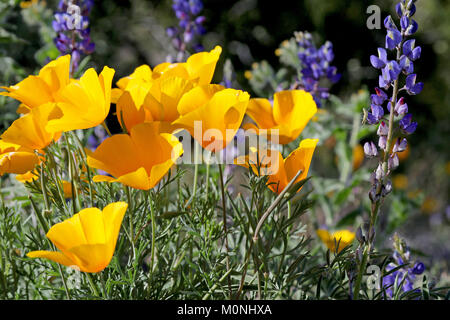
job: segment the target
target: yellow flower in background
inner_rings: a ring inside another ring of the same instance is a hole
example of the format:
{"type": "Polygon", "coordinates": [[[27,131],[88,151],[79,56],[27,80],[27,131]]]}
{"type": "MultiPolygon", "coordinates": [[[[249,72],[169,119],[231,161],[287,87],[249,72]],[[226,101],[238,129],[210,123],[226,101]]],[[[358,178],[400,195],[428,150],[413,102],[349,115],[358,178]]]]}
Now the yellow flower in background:
{"type": "Polygon", "coordinates": [[[103,270],[108,266],[114,253],[122,221],[127,208],[128,204],[124,202],[117,202],[107,205],[102,211],[97,208],[87,208],[82,210],[70,218],[51,227],[46,235],[51,241],[60,251],[32,251],[26,255],[31,258],[45,258],[66,266],[77,266],[83,272],[95,273],[103,270]]]}
{"type": "MultiPolygon", "coordinates": [[[[20,3],[20,7],[23,9],[30,8],[30,7],[39,3],[39,0],[32,0],[30,1],[21,1],[20,3]]],[[[45,1],[43,1],[42,2],[45,6],[45,1]]]]}
{"type": "Polygon", "coordinates": [[[222,150],[234,137],[242,122],[249,100],[249,93],[240,90],[228,89],[220,85],[206,85],[202,86],[197,86],[182,96],[177,107],[180,117],[171,124],[176,125],[185,129],[208,151],[215,152],[222,150]],[[200,130],[201,128],[201,137],[194,131],[197,122],[200,130]]]}
{"type": "Polygon", "coordinates": [[[26,108],[32,109],[46,103],[59,101],[59,94],[69,83],[70,55],[66,55],[50,62],[40,70],[38,76],[31,75],[15,85],[8,87],[0,87],[8,91],[6,92],[0,92],[0,95],[11,97],[22,102],[23,114],[26,108]]]}
{"type": "MultiPolygon", "coordinates": [[[[62,184],[64,196],[67,199],[71,199],[72,197],[72,186],[71,182],[64,180],[63,179],[62,184]]],[[[80,190],[77,191],[80,192],[80,190]]]]}
{"type": "Polygon", "coordinates": [[[60,132],[51,133],[47,132],[45,128],[49,120],[53,119],[61,115],[58,108],[55,108],[55,103],[47,103],[40,106],[32,108],[29,113],[14,121],[10,127],[3,133],[1,137],[3,141],[20,145],[26,148],[34,150],[39,150],[43,149],[53,142],[58,140],[62,136],[60,132]]]}
{"type": "Polygon", "coordinates": [[[438,203],[437,199],[431,196],[427,196],[423,202],[421,206],[421,211],[426,214],[430,214],[434,213],[437,209],[438,207],[438,203]]]}
{"type": "Polygon", "coordinates": [[[0,176],[6,173],[20,174],[24,174],[34,169],[35,167],[40,161],[39,157],[32,150],[13,143],[8,143],[0,140],[0,176]]]}
{"type": "Polygon", "coordinates": [[[331,252],[339,252],[349,245],[353,242],[356,234],[348,230],[339,230],[331,234],[328,230],[322,229],[318,229],[316,232],[319,237],[322,241],[328,248],[331,252]],[[336,251],[336,246],[338,247],[336,251]]]}
{"type": "Polygon", "coordinates": [[[353,149],[352,156],[353,154],[353,164],[352,162],[353,171],[357,170],[362,164],[365,156],[363,147],[359,144],[357,144],[353,149]]]}
{"type": "Polygon", "coordinates": [[[73,80],[60,92],[61,100],[56,104],[62,115],[60,118],[50,120],[45,129],[50,132],[64,132],[79,129],[86,129],[97,126],[103,122],[107,116],[110,110],[112,78],[115,72],[114,69],[105,66],[99,76],[93,68],[88,69],[79,80],[73,80]]]}
{"type": "Polygon", "coordinates": [[[39,177],[38,172],[37,174],[36,170],[32,170],[34,171],[29,171],[23,174],[17,174],[16,176],[16,180],[22,183],[26,183],[26,182],[30,183],[33,181],[37,180],[39,177]]]}
{"type": "MultiPolygon", "coordinates": [[[[396,153],[398,157],[399,161],[399,162],[403,162],[404,161],[409,157],[410,151],[409,144],[407,145],[405,150],[401,152],[398,152],[396,153]]],[[[392,151],[393,145],[391,148],[391,153],[392,151]]]]}
{"type": "Polygon", "coordinates": [[[394,188],[400,190],[405,190],[408,186],[408,179],[406,175],[402,174],[397,174],[393,176],[392,181],[394,188]]]}
{"type": "Polygon", "coordinates": [[[286,144],[292,142],[297,138],[311,118],[316,114],[317,110],[316,104],[310,94],[302,90],[291,90],[287,91],[281,91],[274,94],[273,109],[269,99],[259,98],[250,99],[247,110],[247,115],[255,121],[257,127],[249,123],[244,126],[245,129],[255,129],[258,133],[259,129],[268,129],[268,136],[278,134],[280,144],[286,144]]]}
{"type": "Polygon", "coordinates": [[[310,165],[315,148],[318,142],[318,139],[303,139],[300,143],[298,148],[292,151],[286,159],[283,159],[282,154],[276,150],[266,150],[264,153],[260,151],[252,150],[249,156],[246,156],[244,161],[242,158],[236,158],[235,163],[245,167],[251,166],[254,173],[258,175],[257,161],[259,161],[260,170],[261,175],[268,175],[269,177],[267,183],[269,188],[274,192],[280,194],[288,184],[295,176],[300,169],[302,172],[294,183],[299,182],[307,177],[310,165]]]}
{"type": "Polygon", "coordinates": [[[244,77],[249,80],[253,77],[253,75],[251,71],[250,70],[246,70],[244,73],[244,77]]]}
{"type": "Polygon", "coordinates": [[[94,176],[93,182],[119,182],[123,184],[137,189],[148,190],[154,187],[163,177],[173,165],[183,152],[182,145],[177,138],[170,134],[166,133],[160,133],[158,127],[152,123],[141,123],[132,128],[129,135],[125,134],[121,134],[115,135],[104,140],[98,148],[93,152],[87,150],[88,155],[87,160],[88,166],[105,171],[114,177],[100,175],[94,176]]]}

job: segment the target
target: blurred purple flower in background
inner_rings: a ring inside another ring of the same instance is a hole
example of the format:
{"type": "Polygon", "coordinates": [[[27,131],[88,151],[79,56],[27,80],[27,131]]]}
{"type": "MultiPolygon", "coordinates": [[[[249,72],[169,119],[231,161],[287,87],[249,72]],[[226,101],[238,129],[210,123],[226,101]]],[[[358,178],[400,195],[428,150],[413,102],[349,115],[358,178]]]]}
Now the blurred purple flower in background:
{"type": "Polygon", "coordinates": [[[192,50],[195,52],[199,52],[205,50],[198,40],[198,36],[204,35],[206,31],[202,24],[205,22],[205,17],[199,15],[203,8],[203,4],[201,0],[173,0],[172,8],[174,11],[176,16],[179,21],[178,26],[173,26],[166,29],[167,34],[171,39],[174,46],[178,53],[177,56],[177,61],[181,61],[185,59],[185,55],[188,45],[191,45],[192,50]]]}
{"type": "Polygon", "coordinates": [[[303,78],[299,79],[299,83],[294,84],[295,88],[300,88],[311,93],[318,107],[320,107],[323,99],[328,99],[329,95],[328,88],[319,86],[319,82],[323,79],[328,79],[331,83],[335,83],[340,80],[341,75],[337,72],[337,68],[330,65],[334,58],[333,47],[332,42],[326,41],[320,48],[316,48],[311,35],[309,32],[296,32],[295,37],[300,49],[298,55],[302,65],[301,73],[303,78]]]}
{"type": "Polygon", "coordinates": [[[54,15],[54,19],[51,25],[57,34],[54,40],[55,45],[62,55],[71,54],[71,74],[73,74],[78,68],[82,55],[87,55],[92,53],[95,49],[95,44],[91,41],[90,36],[89,21],[88,17],[94,3],[94,0],[61,0],[58,5],[58,10],[54,15]]]}

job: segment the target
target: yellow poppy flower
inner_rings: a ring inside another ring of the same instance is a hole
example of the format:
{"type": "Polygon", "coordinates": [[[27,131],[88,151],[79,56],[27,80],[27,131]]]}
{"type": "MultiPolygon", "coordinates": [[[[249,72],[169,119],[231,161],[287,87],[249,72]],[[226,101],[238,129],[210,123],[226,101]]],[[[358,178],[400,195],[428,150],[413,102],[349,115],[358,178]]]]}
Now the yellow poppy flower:
{"type": "Polygon", "coordinates": [[[103,270],[108,266],[113,256],[122,221],[127,208],[128,204],[124,202],[117,202],[107,205],[102,211],[97,208],[87,208],[82,210],[70,218],[51,227],[46,235],[51,241],[60,251],[32,251],[26,255],[31,258],[45,258],[66,266],[76,266],[83,272],[95,273],[103,270]]]}
{"type": "Polygon", "coordinates": [[[326,246],[333,252],[339,252],[349,245],[353,242],[356,234],[348,230],[340,230],[330,234],[328,230],[322,229],[318,229],[316,232],[319,237],[326,246]],[[338,246],[337,251],[336,248],[337,244],[338,246]]]}
{"type": "Polygon", "coordinates": [[[132,128],[129,135],[125,134],[121,134],[115,135],[104,140],[98,148],[93,152],[87,150],[88,156],[87,161],[88,165],[94,168],[102,170],[112,175],[113,177],[101,175],[94,176],[93,182],[119,182],[123,184],[137,189],[148,190],[152,188],[157,184],[173,165],[183,152],[182,145],[177,138],[170,134],[164,133],[160,133],[158,128],[152,123],[141,123],[132,128]]]}
{"type": "Polygon", "coordinates": [[[151,82],[152,78],[152,72],[151,68],[147,65],[141,65],[135,69],[133,73],[128,76],[122,78],[116,83],[119,88],[123,90],[126,90],[128,85],[133,81],[141,82],[143,83],[147,83],[151,82]]]}
{"type": "Polygon", "coordinates": [[[357,144],[353,149],[352,156],[353,154],[353,164],[352,162],[353,171],[357,170],[360,167],[364,160],[364,151],[363,147],[359,144],[357,144]]]}
{"type": "Polygon", "coordinates": [[[244,159],[242,158],[236,158],[235,163],[246,167],[250,164],[254,173],[258,174],[257,164],[259,160],[260,174],[269,176],[267,183],[269,188],[276,193],[281,193],[288,184],[295,176],[300,169],[302,172],[294,183],[299,182],[307,177],[310,165],[315,148],[318,142],[318,139],[303,139],[300,143],[298,148],[292,151],[286,159],[284,159],[279,151],[275,150],[267,150],[264,152],[252,150],[249,156],[244,159]]]}
{"type": "Polygon", "coordinates": [[[6,173],[20,174],[24,174],[34,169],[35,167],[40,161],[39,157],[32,150],[13,143],[8,143],[0,140],[0,176],[6,173]]]}
{"type": "Polygon", "coordinates": [[[61,118],[50,120],[45,129],[50,132],[64,132],[79,129],[86,129],[97,126],[103,122],[109,113],[110,108],[112,80],[115,70],[105,66],[99,76],[93,68],[88,69],[80,79],[71,81],[60,93],[61,98],[57,105],[62,114],[61,118]]]}
{"type": "Polygon", "coordinates": [[[250,99],[247,110],[247,115],[255,121],[257,127],[252,124],[246,124],[243,128],[259,131],[258,129],[267,129],[268,136],[274,135],[278,135],[280,144],[286,144],[291,142],[297,138],[311,118],[316,114],[317,108],[312,96],[308,93],[302,90],[291,90],[287,91],[281,91],[274,94],[273,109],[268,99],[258,98],[250,99]]]}
{"type": "Polygon", "coordinates": [[[59,94],[62,89],[66,87],[69,83],[70,55],[65,55],[49,63],[41,69],[38,76],[31,75],[15,85],[8,87],[0,87],[7,90],[9,92],[0,92],[0,95],[11,97],[22,102],[27,108],[32,109],[48,102],[57,102],[59,99],[59,94]]]}
{"type": "Polygon", "coordinates": [[[129,92],[132,98],[134,103],[138,109],[140,109],[149,90],[153,83],[152,72],[151,68],[147,65],[141,65],[130,75],[126,77],[122,78],[116,83],[119,88],[112,89],[111,98],[111,103],[117,103],[118,100],[125,91],[129,92]]]}
{"type": "Polygon", "coordinates": [[[20,174],[16,175],[16,180],[22,183],[31,182],[38,179],[39,177],[35,169],[34,171],[29,171],[23,174],[20,174]]]}
{"type": "Polygon", "coordinates": [[[132,127],[143,122],[152,120],[151,113],[143,108],[138,108],[135,103],[135,101],[132,97],[131,93],[125,90],[118,99],[116,106],[116,112],[117,118],[120,124],[126,128],[129,133],[132,127]]]}
{"type": "Polygon", "coordinates": [[[162,76],[167,77],[174,76],[183,78],[192,81],[194,85],[206,85],[210,83],[213,77],[217,62],[223,49],[217,45],[214,49],[208,52],[200,52],[192,55],[183,63],[163,63],[155,67],[153,71],[153,78],[155,79],[162,76]]]}
{"type": "Polygon", "coordinates": [[[206,85],[202,86],[197,86],[182,96],[178,104],[177,109],[181,117],[172,123],[172,125],[177,125],[185,129],[208,151],[215,152],[222,150],[234,137],[242,122],[249,100],[249,93],[240,90],[226,89],[220,85],[206,85]],[[200,132],[195,133],[195,129],[197,125],[200,132]]]}
{"type": "Polygon", "coordinates": [[[61,136],[61,132],[50,133],[45,130],[45,128],[49,120],[54,118],[60,116],[60,112],[58,108],[55,108],[55,103],[47,103],[34,108],[28,113],[13,122],[11,126],[2,134],[1,138],[6,142],[14,143],[33,150],[39,150],[43,149],[53,142],[58,140],[61,136]]]}
{"type": "Polygon", "coordinates": [[[162,122],[161,128],[168,130],[163,132],[173,133],[179,126],[171,124],[172,122],[178,119],[180,115],[177,109],[178,104],[183,95],[193,88],[193,84],[188,80],[178,77],[162,77],[155,80],[154,81],[144,101],[143,106],[148,113],[150,113],[150,118],[154,121],[162,122]]]}

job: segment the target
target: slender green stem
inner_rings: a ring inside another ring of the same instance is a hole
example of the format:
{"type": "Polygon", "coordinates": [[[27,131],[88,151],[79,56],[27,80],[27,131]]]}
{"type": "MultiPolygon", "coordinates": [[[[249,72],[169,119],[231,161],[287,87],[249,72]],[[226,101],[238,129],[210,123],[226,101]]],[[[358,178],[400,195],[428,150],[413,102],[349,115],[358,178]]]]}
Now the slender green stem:
{"type": "Polygon", "coordinates": [[[228,277],[232,271],[232,269],[231,269],[227,271],[210,289],[202,298],[202,300],[207,300],[214,291],[219,285],[220,284],[224,281],[224,279],[228,277]]]}
{"type": "Polygon", "coordinates": [[[154,202],[149,191],[148,195],[149,199],[150,210],[151,218],[150,216],[151,222],[151,233],[152,231],[151,238],[152,236],[151,243],[151,250],[150,269],[150,273],[148,281],[149,281],[148,285],[149,293],[151,288],[151,283],[153,276],[154,266],[155,254],[156,228],[155,213],[154,202]]]}
{"type": "Polygon", "coordinates": [[[210,169],[210,165],[209,160],[206,164],[206,185],[205,190],[206,190],[205,194],[207,198],[208,197],[209,189],[209,179],[210,169]]]}
{"type": "MultiPolygon", "coordinates": [[[[130,187],[124,185],[124,188],[127,196],[129,208],[128,209],[129,212],[133,212],[133,206],[134,204],[132,200],[130,189],[130,187]]],[[[133,219],[133,215],[131,214],[129,214],[129,216],[130,240],[134,247],[133,233],[134,235],[133,219]]]]}
{"type": "MultiPolygon", "coordinates": [[[[49,230],[49,227],[44,217],[41,213],[39,209],[38,209],[31,196],[29,194],[28,198],[30,201],[33,209],[44,232],[47,234],[49,230]]],[[[58,269],[65,291],[67,299],[70,300],[71,298],[70,292],[68,287],[60,264],[58,264],[58,269]]],[[[53,245],[48,238],[46,238],[47,242],[48,243],[50,247],[54,247],[53,245]]],[[[50,209],[45,209],[48,210],[50,209]]]]}
{"type": "Polygon", "coordinates": [[[99,297],[98,289],[97,288],[93,281],[92,276],[90,273],[85,273],[89,283],[92,291],[94,295],[94,296],[99,297]]]}
{"type": "MultiPolygon", "coordinates": [[[[226,252],[226,262],[227,272],[230,270],[229,253],[228,236],[227,225],[226,201],[225,194],[225,190],[223,178],[223,171],[222,166],[219,162],[218,167],[219,165],[219,174],[220,184],[222,196],[222,202],[223,220],[224,240],[226,252]]],[[[231,278],[229,275],[228,278],[229,296],[231,300],[231,296],[232,298],[231,278]]]]}
{"type": "Polygon", "coordinates": [[[299,170],[295,176],[291,180],[288,184],[269,207],[260,219],[254,232],[253,239],[253,240],[256,244],[257,241],[259,236],[259,232],[262,226],[269,215],[276,207],[283,198],[284,196],[300,175],[302,172],[302,170],[299,170]]]}
{"type": "Polygon", "coordinates": [[[108,127],[109,126],[107,126],[105,121],[103,121],[102,124],[101,124],[109,136],[113,136],[112,135],[108,127]]]}
{"type": "Polygon", "coordinates": [[[365,273],[365,272],[369,258],[371,247],[370,243],[364,248],[363,257],[360,266],[359,270],[355,284],[354,291],[353,299],[358,301],[361,284],[362,278],[365,273]]]}
{"type": "Polygon", "coordinates": [[[86,168],[88,181],[89,188],[90,206],[93,207],[94,205],[93,195],[93,191],[91,175],[91,171],[87,163],[87,155],[85,150],[83,146],[76,133],[73,133],[72,136],[75,140],[77,142],[79,151],[81,152],[83,163],[86,168]]]}

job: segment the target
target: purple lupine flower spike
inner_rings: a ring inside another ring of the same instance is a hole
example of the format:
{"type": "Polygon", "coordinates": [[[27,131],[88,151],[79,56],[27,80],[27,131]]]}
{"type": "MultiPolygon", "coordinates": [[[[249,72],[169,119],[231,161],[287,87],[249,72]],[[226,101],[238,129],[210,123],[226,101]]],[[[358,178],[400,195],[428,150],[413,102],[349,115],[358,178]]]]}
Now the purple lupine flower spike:
{"type": "MultiPolygon", "coordinates": [[[[400,96],[402,92],[412,95],[420,93],[423,88],[423,82],[416,82],[417,76],[414,72],[414,63],[421,57],[421,47],[417,46],[415,40],[407,38],[418,30],[417,22],[411,19],[417,9],[412,0],[400,0],[395,9],[400,21],[398,28],[391,15],[385,18],[384,23],[387,32],[385,48],[378,48],[378,56],[372,55],[369,60],[374,68],[381,70],[379,77],[379,87],[375,88],[375,94],[371,95],[370,109],[366,113],[366,120],[369,125],[377,125],[378,146],[383,152],[378,166],[374,173],[374,177],[384,177],[398,166],[398,152],[404,151],[407,145],[407,140],[404,136],[411,134],[417,129],[417,122],[412,121],[413,116],[410,112],[404,96],[400,96]],[[400,131],[400,137],[394,137],[393,134],[398,131],[392,128],[397,120],[400,131]],[[405,83],[403,88],[398,87],[401,82],[405,83]],[[384,168],[384,175],[380,173],[380,168],[384,168]],[[389,111],[387,115],[384,111],[384,107],[389,111]],[[392,151],[387,150],[393,145],[392,151]]],[[[376,178],[373,182],[372,190],[381,190],[386,187],[387,181],[376,178]]],[[[376,146],[373,142],[365,144],[365,153],[369,158],[375,154],[371,147],[376,146]]],[[[370,199],[377,199],[375,196],[370,199]]]]}
{"type": "Polygon", "coordinates": [[[393,298],[396,291],[399,290],[404,293],[412,291],[415,292],[420,292],[420,288],[414,288],[414,284],[417,275],[421,275],[425,270],[425,265],[419,261],[415,262],[411,268],[412,263],[410,260],[410,250],[398,236],[394,234],[394,251],[392,257],[392,261],[386,267],[386,272],[392,271],[393,269],[397,268],[397,270],[382,278],[382,286],[386,293],[386,298],[391,299],[393,298]],[[398,286],[402,283],[404,284],[400,287],[398,286]]]}
{"type": "Polygon", "coordinates": [[[301,74],[301,78],[292,87],[296,89],[303,89],[306,91],[311,93],[318,107],[321,107],[322,101],[329,98],[328,88],[320,87],[319,83],[321,79],[328,79],[329,82],[334,83],[340,80],[341,75],[337,71],[337,67],[330,65],[334,58],[333,46],[331,42],[327,41],[319,48],[315,47],[311,33],[304,31],[306,32],[296,32],[295,35],[299,50],[298,57],[302,65],[301,74]]]}
{"type": "Polygon", "coordinates": [[[203,9],[203,4],[201,0],[173,0],[172,9],[173,9],[178,20],[178,27],[170,27],[166,29],[167,35],[172,39],[172,43],[177,51],[178,55],[177,60],[180,61],[184,59],[185,51],[187,50],[187,46],[190,45],[194,52],[198,52],[203,50],[203,46],[198,41],[198,36],[204,35],[206,31],[203,25],[206,20],[204,16],[199,16],[199,15],[203,9]]]}
{"type": "Polygon", "coordinates": [[[54,42],[61,55],[71,54],[71,74],[73,74],[77,69],[82,56],[84,55],[91,54],[95,49],[95,44],[91,41],[90,36],[89,21],[88,17],[93,5],[93,0],[75,0],[69,1],[65,0],[61,0],[58,5],[58,11],[54,15],[54,19],[52,23],[52,27],[57,33],[54,42]]]}

